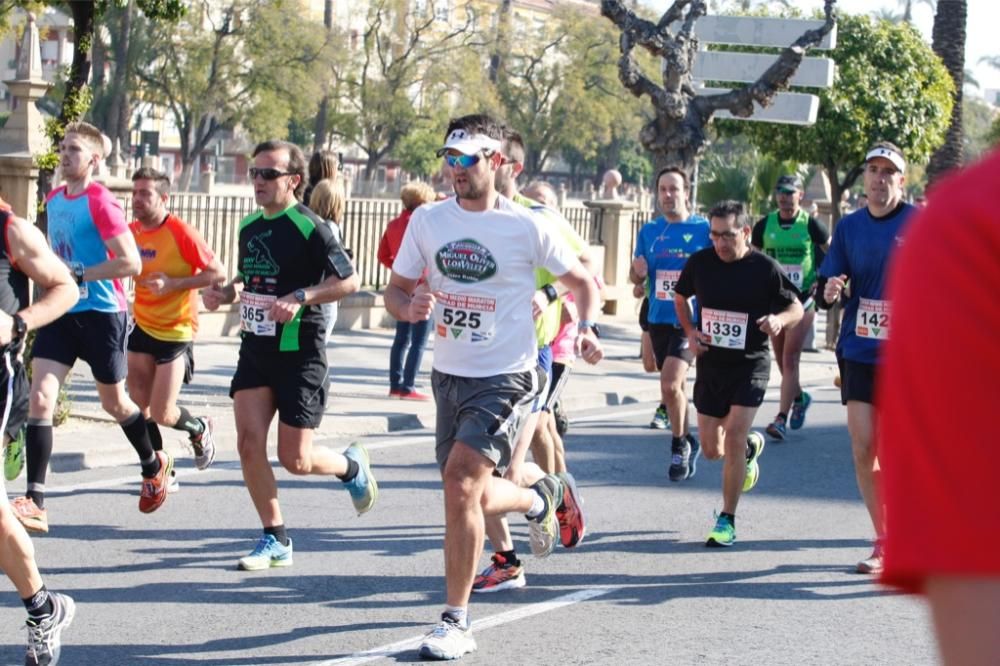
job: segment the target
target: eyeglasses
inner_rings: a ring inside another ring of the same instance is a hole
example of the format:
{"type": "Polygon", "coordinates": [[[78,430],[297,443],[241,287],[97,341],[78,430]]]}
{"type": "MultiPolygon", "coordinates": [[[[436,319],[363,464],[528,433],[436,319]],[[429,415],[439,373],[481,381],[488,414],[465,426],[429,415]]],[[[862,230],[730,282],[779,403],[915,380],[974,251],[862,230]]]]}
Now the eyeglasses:
{"type": "Polygon", "coordinates": [[[477,153],[473,155],[466,155],[462,154],[456,155],[446,153],[444,156],[445,160],[449,167],[460,167],[464,169],[468,169],[478,163],[482,156],[482,153],[477,153]]]}
{"type": "Polygon", "coordinates": [[[273,168],[262,168],[252,167],[248,169],[251,180],[258,176],[267,181],[272,181],[282,176],[297,175],[290,172],[282,172],[273,168]]]}
{"type": "Polygon", "coordinates": [[[739,233],[734,231],[718,232],[713,230],[709,232],[711,240],[723,240],[730,241],[734,240],[738,237],[739,233]]]}

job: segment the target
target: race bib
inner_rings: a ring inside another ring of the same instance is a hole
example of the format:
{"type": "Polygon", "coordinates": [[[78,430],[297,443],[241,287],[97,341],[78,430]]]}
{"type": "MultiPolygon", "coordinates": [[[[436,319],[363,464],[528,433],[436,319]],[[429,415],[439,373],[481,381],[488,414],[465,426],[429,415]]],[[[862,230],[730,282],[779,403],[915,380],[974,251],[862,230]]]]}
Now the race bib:
{"type": "Polygon", "coordinates": [[[889,301],[861,298],[860,299],[856,320],[856,334],[860,337],[881,340],[887,340],[889,335],[890,315],[889,301]]]}
{"type": "Polygon", "coordinates": [[[701,308],[701,331],[711,337],[709,345],[727,349],[744,349],[746,345],[748,314],[707,308],[701,308]]]}
{"type": "Polygon", "coordinates": [[[674,299],[675,289],[681,273],[681,270],[657,270],[655,273],[654,295],[657,300],[671,301],[674,299]]]}
{"type": "Polygon", "coordinates": [[[241,331],[260,336],[276,336],[276,322],[270,318],[269,313],[277,297],[273,295],[266,295],[250,293],[243,290],[240,295],[240,311],[241,331]]]}
{"type": "Polygon", "coordinates": [[[781,266],[789,280],[799,289],[803,288],[804,273],[802,265],[786,265],[782,264],[781,266]]]}
{"type": "Polygon", "coordinates": [[[442,293],[435,304],[435,325],[437,337],[450,341],[471,344],[487,342],[494,337],[496,318],[496,299],[491,297],[446,293],[442,293]]]}

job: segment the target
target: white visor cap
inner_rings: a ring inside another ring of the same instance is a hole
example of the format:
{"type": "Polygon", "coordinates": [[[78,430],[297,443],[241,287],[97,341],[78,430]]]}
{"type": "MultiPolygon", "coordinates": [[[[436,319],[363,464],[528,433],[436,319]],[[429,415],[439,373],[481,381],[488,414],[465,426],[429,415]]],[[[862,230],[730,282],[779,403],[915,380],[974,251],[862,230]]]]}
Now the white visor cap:
{"type": "Polygon", "coordinates": [[[866,163],[874,158],[880,157],[888,160],[895,166],[900,173],[904,173],[906,163],[904,158],[899,152],[883,146],[878,146],[869,151],[864,159],[866,163]]]}
{"type": "Polygon", "coordinates": [[[455,150],[466,155],[474,155],[481,151],[500,152],[502,145],[500,141],[482,134],[472,134],[463,129],[455,129],[448,136],[444,146],[437,151],[438,157],[450,150],[455,150]]]}

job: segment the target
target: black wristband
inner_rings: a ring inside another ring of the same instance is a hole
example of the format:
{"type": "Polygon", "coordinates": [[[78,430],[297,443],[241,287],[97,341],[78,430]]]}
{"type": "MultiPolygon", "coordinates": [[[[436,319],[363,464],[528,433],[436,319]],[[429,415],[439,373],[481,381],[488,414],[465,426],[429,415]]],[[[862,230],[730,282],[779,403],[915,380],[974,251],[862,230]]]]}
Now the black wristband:
{"type": "Polygon", "coordinates": [[[545,294],[547,298],[549,303],[554,302],[558,297],[558,293],[554,287],[550,284],[545,284],[541,289],[545,294]]]}

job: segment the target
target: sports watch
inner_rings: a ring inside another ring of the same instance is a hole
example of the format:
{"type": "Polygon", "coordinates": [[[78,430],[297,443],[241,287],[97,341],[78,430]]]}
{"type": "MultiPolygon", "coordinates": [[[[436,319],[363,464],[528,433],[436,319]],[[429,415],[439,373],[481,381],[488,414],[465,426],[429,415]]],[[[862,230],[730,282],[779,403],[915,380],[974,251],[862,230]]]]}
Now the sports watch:
{"type": "Polygon", "coordinates": [[[73,277],[78,285],[81,285],[83,281],[85,271],[85,267],[81,264],[74,264],[72,268],[73,277]]]}
{"type": "Polygon", "coordinates": [[[305,304],[306,298],[306,294],[304,289],[296,289],[293,293],[294,297],[299,304],[305,304]]]}
{"type": "Polygon", "coordinates": [[[27,331],[27,324],[19,314],[16,313],[11,315],[12,321],[12,342],[18,342],[23,340],[27,331]]]}
{"type": "Polygon", "coordinates": [[[595,337],[600,338],[601,336],[600,328],[596,322],[588,320],[580,320],[578,323],[578,330],[582,331],[584,329],[589,328],[593,333],[595,337]]]}

